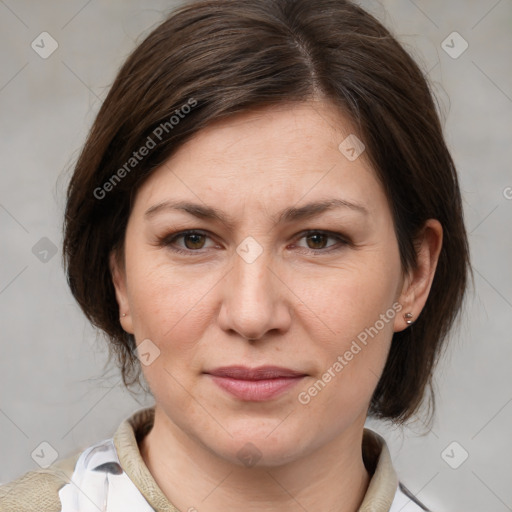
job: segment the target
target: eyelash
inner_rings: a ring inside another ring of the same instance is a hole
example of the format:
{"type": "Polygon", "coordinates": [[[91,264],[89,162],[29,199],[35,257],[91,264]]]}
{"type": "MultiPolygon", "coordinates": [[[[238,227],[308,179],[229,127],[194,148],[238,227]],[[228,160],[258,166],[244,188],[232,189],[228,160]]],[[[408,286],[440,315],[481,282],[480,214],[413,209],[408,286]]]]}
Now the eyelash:
{"type": "MultiPolygon", "coordinates": [[[[199,230],[187,230],[167,235],[159,239],[159,245],[164,246],[176,253],[190,255],[193,253],[201,253],[202,249],[195,250],[187,249],[182,249],[172,245],[177,239],[185,237],[188,235],[202,235],[210,238],[207,233],[199,230]]],[[[338,240],[339,244],[337,247],[335,245],[322,249],[305,249],[307,253],[313,254],[328,253],[338,251],[351,243],[344,237],[340,234],[321,230],[309,230],[302,233],[298,240],[314,234],[319,234],[330,238],[334,238],[338,240]]]]}

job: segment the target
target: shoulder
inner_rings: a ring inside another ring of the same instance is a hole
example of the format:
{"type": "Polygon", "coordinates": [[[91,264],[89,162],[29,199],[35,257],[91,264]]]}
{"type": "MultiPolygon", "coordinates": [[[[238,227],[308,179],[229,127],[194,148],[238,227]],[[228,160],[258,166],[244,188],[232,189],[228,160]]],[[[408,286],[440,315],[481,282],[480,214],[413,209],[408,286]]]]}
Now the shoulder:
{"type": "Polygon", "coordinates": [[[0,486],[0,512],[31,512],[35,510],[42,512],[61,512],[61,503],[59,497],[59,490],[69,482],[81,451],[71,456],[53,463],[49,468],[30,471],[9,483],[0,486]]]}
{"type": "Polygon", "coordinates": [[[152,512],[153,510],[144,497],[145,492],[154,497],[157,486],[145,468],[147,473],[143,473],[144,465],[138,450],[137,439],[145,434],[152,425],[155,410],[150,407],[136,412],[131,416],[123,421],[112,438],[108,438],[79,451],[70,457],[55,462],[47,468],[28,472],[17,479],[0,486],[0,512],[68,512],[93,508],[100,511],[102,505],[108,501],[116,504],[116,510],[143,512],[152,512]],[[134,476],[138,486],[128,477],[127,470],[134,476]],[[123,467],[118,455],[118,450],[123,462],[123,467]]]}
{"type": "Polygon", "coordinates": [[[92,510],[91,505],[99,510],[103,503],[114,501],[118,510],[135,510],[139,512],[148,512],[152,510],[138,490],[127,476],[120,464],[112,437],[99,442],[66,459],[56,462],[47,468],[29,472],[12,482],[0,487],[0,512],[75,512],[79,510],[92,510]]]}

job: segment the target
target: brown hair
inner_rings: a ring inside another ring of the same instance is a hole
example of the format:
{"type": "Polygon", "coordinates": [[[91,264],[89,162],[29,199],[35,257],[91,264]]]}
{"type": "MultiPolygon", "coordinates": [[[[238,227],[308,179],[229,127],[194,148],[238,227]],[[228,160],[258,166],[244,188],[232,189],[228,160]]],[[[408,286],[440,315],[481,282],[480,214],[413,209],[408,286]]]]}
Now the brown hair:
{"type": "Polygon", "coordinates": [[[415,266],[415,237],[428,218],[439,219],[444,231],[443,245],[431,291],[423,311],[412,327],[394,334],[388,359],[370,405],[369,415],[404,422],[420,407],[427,386],[432,390],[432,373],[447,334],[460,310],[468,278],[469,252],[455,167],[444,140],[442,129],[429,86],[418,66],[383,25],[358,6],[343,0],[203,0],[186,3],[149,34],[122,66],[93,124],[69,184],[64,225],[64,262],[70,289],[89,320],[107,334],[112,355],[116,355],[125,386],[131,386],[140,378],[140,365],[134,352],[135,339],[122,329],[109,266],[109,254],[114,249],[122,262],[124,234],[135,193],[150,173],[166,161],[186,140],[213,121],[255,108],[322,97],[336,105],[353,123],[366,147],[366,155],[382,183],[391,207],[404,271],[415,266]],[[154,145],[144,157],[135,159],[133,152],[149,144],[150,138],[154,145]]]}

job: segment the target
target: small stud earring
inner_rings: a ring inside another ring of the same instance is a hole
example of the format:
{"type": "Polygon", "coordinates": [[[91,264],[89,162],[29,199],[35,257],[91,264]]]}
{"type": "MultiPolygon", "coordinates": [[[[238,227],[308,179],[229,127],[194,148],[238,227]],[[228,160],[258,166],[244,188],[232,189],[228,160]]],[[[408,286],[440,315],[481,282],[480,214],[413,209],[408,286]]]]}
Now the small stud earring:
{"type": "Polygon", "coordinates": [[[413,319],[412,321],[413,316],[412,313],[407,313],[403,315],[406,322],[406,324],[410,325],[413,324],[413,319]]]}
{"type": "Polygon", "coordinates": [[[126,313],[124,313],[123,312],[122,317],[126,317],[126,313]]]}

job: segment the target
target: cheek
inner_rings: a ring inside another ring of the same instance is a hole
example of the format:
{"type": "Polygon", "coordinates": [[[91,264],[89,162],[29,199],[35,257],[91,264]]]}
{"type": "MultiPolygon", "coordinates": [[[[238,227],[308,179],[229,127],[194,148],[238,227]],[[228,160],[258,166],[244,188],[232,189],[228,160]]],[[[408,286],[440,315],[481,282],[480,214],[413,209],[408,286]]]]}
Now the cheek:
{"type": "Polygon", "coordinates": [[[212,274],[204,269],[193,273],[174,269],[162,252],[133,250],[127,258],[128,292],[134,332],[137,340],[151,339],[162,351],[180,353],[180,357],[186,356],[186,352],[194,347],[205,327],[207,319],[208,295],[217,281],[212,274]]]}
{"type": "Polygon", "coordinates": [[[137,265],[132,266],[132,273],[129,281],[130,305],[133,322],[134,334],[138,344],[147,338],[158,347],[158,356],[148,365],[141,364],[142,371],[155,399],[161,403],[174,403],[183,414],[195,415],[189,393],[183,388],[192,389],[193,383],[192,377],[201,370],[197,346],[206,328],[207,293],[212,284],[175,272],[168,264],[156,264],[146,257],[146,266],[143,259],[137,259],[137,265]]]}
{"type": "Polygon", "coordinates": [[[309,417],[315,418],[322,417],[326,430],[326,435],[333,435],[345,428],[357,418],[366,417],[367,409],[384,367],[393,333],[393,318],[396,313],[392,307],[388,310],[375,307],[376,316],[369,314],[361,315],[355,310],[344,312],[338,324],[339,335],[331,337],[330,343],[317,344],[313,353],[317,356],[319,372],[311,377],[298,392],[296,399],[300,405],[305,407],[303,412],[309,417]],[[380,314],[384,314],[385,320],[381,320],[380,314]]]}
{"type": "MultiPolygon", "coordinates": [[[[309,309],[308,316],[311,317],[310,327],[318,332],[312,340],[318,340],[326,350],[342,350],[344,345],[375,324],[383,314],[391,308],[397,299],[400,277],[400,269],[398,257],[392,266],[387,259],[364,255],[357,255],[349,262],[336,268],[324,269],[314,275],[306,278],[300,275],[294,276],[293,287],[294,293],[302,299],[304,312],[309,309]],[[382,262],[387,261],[387,265],[382,262]]],[[[393,322],[387,321],[383,327],[379,321],[379,330],[389,334],[393,329],[393,322]]],[[[392,316],[395,310],[390,310],[388,316],[392,316]]]]}
{"type": "Polygon", "coordinates": [[[308,294],[307,302],[313,304],[320,320],[311,317],[310,338],[315,345],[319,372],[307,384],[298,402],[325,410],[335,424],[343,420],[338,416],[340,410],[349,415],[364,411],[377,384],[385,363],[393,334],[395,317],[400,313],[401,305],[396,302],[400,278],[400,267],[398,252],[391,249],[388,258],[378,257],[377,252],[369,257],[361,256],[357,263],[345,266],[332,273],[329,279],[321,280],[314,286],[304,281],[303,292],[308,294]]]}

